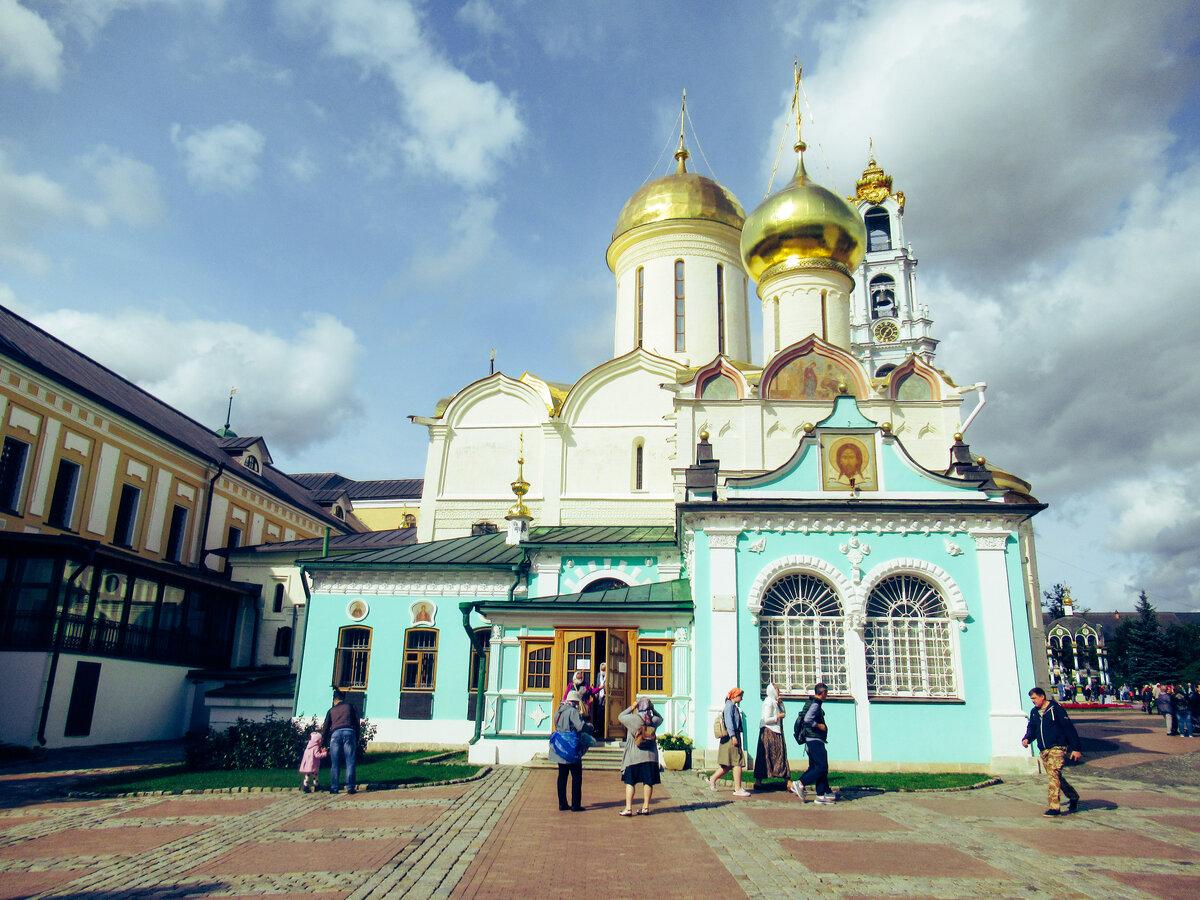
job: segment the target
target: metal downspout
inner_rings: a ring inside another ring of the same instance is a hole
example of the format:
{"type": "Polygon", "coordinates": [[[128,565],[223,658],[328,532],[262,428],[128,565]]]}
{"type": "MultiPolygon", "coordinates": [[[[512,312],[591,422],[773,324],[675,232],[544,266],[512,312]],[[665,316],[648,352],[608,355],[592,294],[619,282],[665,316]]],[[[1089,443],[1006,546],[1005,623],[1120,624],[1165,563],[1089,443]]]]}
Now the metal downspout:
{"type": "Polygon", "coordinates": [[[199,535],[199,550],[196,568],[203,569],[206,555],[207,534],[216,482],[225,469],[225,463],[218,463],[216,472],[210,481],[206,501],[202,525],[199,535]]]}
{"type": "Polygon", "coordinates": [[[38,744],[45,747],[46,741],[45,734],[62,645],[65,626],[66,611],[72,585],[81,574],[92,566],[97,548],[92,545],[86,559],[72,575],[63,588],[50,667],[43,699],[37,735],[38,744]]]}
{"type": "MultiPolygon", "coordinates": [[[[468,744],[473,745],[479,741],[481,737],[485,700],[486,678],[486,667],[480,664],[476,684],[476,708],[474,733],[468,744]]],[[[479,660],[483,660],[482,640],[478,638],[470,625],[470,615],[477,605],[477,601],[466,601],[459,604],[463,617],[463,626],[479,660]]],[[[522,548],[522,557],[520,562],[512,568],[514,579],[508,590],[508,601],[512,602],[523,575],[527,574],[529,566],[527,549],[522,548]]]]}

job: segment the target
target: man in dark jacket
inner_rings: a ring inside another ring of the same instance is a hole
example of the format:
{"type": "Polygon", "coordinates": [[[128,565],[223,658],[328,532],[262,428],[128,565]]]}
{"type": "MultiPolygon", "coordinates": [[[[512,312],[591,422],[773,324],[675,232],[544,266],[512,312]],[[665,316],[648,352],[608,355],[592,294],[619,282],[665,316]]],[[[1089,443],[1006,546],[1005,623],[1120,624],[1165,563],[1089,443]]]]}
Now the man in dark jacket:
{"type": "Polygon", "coordinates": [[[339,794],[339,770],[344,768],[347,793],[352,794],[356,793],[356,756],[359,732],[359,716],[356,708],[345,702],[344,694],[339,690],[335,690],[333,697],[333,705],[328,711],[321,730],[322,746],[330,750],[331,769],[330,794],[339,794]]]}
{"type": "Polygon", "coordinates": [[[827,732],[823,710],[823,702],[827,695],[827,685],[819,681],[814,687],[813,693],[802,709],[794,724],[794,739],[804,747],[809,758],[808,768],[801,778],[792,782],[792,791],[804,802],[806,787],[815,785],[817,795],[814,801],[819,804],[832,804],[837,800],[828,783],[827,732]]]}
{"type": "Polygon", "coordinates": [[[1082,759],[1081,745],[1076,729],[1063,708],[1056,702],[1048,698],[1043,690],[1035,687],[1028,692],[1033,704],[1022,746],[1027,748],[1032,741],[1036,741],[1040,752],[1041,759],[1049,778],[1047,810],[1042,814],[1046,817],[1057,817],[1061,815],[1060,792],[1068,797],[1068,812],[1073,812],[1078,808],[1079,794],[1062,776],[1062,769],[1068,756],[1073,762],[1082,759]]]}

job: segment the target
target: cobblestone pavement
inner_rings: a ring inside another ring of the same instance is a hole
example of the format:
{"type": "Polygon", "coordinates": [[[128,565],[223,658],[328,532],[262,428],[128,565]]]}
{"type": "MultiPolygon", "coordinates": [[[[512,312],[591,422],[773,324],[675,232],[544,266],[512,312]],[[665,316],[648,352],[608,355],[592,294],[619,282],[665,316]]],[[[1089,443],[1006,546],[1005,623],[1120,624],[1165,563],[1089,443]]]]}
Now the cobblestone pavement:
{"type": "MultiPolygon", "coordinates": [[[[503,767],[470,784],[357,794],[244,793],[86,800],[32,798],[0,808],[0,897],[167,898],[264,896],[334,898],[578,896],[591,890],[608,898],[736,897],[1147,898],[1200,898],[1200,785],[1196,785],[1198,756],[1185,739],[1165,738],[1134,717],[1098,715],[1080,723],[1096,764],[1069,769],[1068,777],[1084,795],[1079,813],[1057,820],[1043,819],[1045,780],[1028,776],[983,790],[947,793],[847,795],[833,807],[804,804],[780,791],[736,801],[727,789],[713,794],[695,772],[665,773],[649,817],[621,818],[623,788],[614,773],[585,772],[583,813],[557,811],[553,771],[503,767]],[[1173,771],[1189,784],[1168,781],[1173,771]]],[[[21,781],[0,773],[0,792],[21,781]]]]}

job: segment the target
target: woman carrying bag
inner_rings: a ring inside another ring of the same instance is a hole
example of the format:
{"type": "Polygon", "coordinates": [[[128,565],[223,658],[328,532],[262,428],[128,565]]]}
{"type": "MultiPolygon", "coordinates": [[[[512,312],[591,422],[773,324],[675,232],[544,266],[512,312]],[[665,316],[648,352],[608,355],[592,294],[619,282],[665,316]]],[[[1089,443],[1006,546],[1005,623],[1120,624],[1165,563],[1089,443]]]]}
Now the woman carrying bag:
{"type": "Polygon", "coordinates": [[[548,759],[558,765],[557,792],[560,811],[582,811],[581,796],[582,756],[585,751],[584,734],[584,723],[579,711],[580,694],[573,690],[567,693],[566,697],[556,713],[554,733],[551,737],[548,759]],[[572,782],[571,803],[567,804],[566,785],[569,773],[572,782]]]}
{"type": "Polygon", "coordinates": [[[656,737],[656,728],[662,724],[663,718],[655,709],[650,699],[644,697],[620,714],[619,720],[627,731],[622,762],[622,780],[625,785],[625,807],[619,814],[626,817],[633,815],[632,805],[635,784],[643,784],[643,805],[636,815],[649,815],[653,786],[660,783],[659,767],[656,737]]]}

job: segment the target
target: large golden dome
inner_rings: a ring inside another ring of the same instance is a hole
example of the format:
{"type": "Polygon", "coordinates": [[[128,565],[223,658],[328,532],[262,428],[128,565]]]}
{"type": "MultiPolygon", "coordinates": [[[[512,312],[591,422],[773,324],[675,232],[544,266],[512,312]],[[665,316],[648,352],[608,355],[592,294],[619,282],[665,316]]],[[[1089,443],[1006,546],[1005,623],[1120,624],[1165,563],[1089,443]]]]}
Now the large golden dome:
{"type": "Polygon", "coordinates": [[[718,222],[740,229],[745,221],[745,212],[735,196],[713,179],[686,171],[687,150],[681,150],[675,154],[679,162],[676,173],[650,181],[634,193],[623,207],[613,232],[613,240],[639,226],[660,221],[697,219],[718,222]]]}
{"type": "Polygon", "coordinates": [[[835,193],[813,182],[808,176],[801,155],[794,177],[784,188],[769,197],[746,218],[741,239],[741,254],[747,273],[757,281],[768,268],[791,261],[799,265],[813,265],[838,269],[850,276],[862,260],[866,245],[865,223],[854,207],[835,193]]]}

